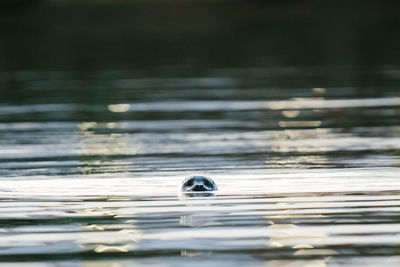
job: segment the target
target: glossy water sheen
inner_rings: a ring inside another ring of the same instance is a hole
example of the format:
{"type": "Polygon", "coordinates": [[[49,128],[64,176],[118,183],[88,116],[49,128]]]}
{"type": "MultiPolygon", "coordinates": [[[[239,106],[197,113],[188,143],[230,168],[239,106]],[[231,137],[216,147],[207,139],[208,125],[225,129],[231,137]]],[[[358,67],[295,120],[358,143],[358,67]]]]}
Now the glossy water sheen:
{"type": "Polygon", "coordinates": [[[318,69],[211,69],[208,76],[146,78],[132,71],[94,72],[89,80],[80,80],[69,72],[4,72],[0,75],[2,86],[22,85],[25,97],[0,104],[0,260],[4,266],[18,266],[27,262],[32,266],[179,266],[340,266],[344,264],[368,266],[400,266],[400,176],[400,95],[398,91],[399,70],[394,67],[372,69],[361,75],[381,77],[390,86],[365,87],[361,86],[280,88],[268,87],[270,76],[278,79],[311,77],[325,79],[318,69]],[[192,174],[208,175],[214,179],[219,189],[214,196],[199,197],[180,196],[177,189],[184,178],[192,174]],[[71,96],[57,100],[55,87],[70,87],[77,91],[95,87],[101,100],[90,102],[71,96]]]}

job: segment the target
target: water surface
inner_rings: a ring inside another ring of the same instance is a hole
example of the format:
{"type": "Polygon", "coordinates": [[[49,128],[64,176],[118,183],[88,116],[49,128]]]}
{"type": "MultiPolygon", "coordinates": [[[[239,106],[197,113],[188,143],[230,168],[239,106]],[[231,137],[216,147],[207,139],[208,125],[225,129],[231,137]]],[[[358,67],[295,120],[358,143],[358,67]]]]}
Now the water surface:
{"type": "Polygon", "coordinates": [[[243,1],[228,0],[208,1],[73,1],[50,0],[46,1],[1,1],[0,9],[0,266],[217,266],[400,266],[400,241],[400,52],[400,2],[392,0],[334,1],[243,1]],[[220,189],[213,196],[182,197],[177,188],[185,177],[195,174],[208,175],[214,179],[220,189]]]}
{"type": "MultiPolygon", "coordinates": [[[[1,229],[0,252],[2,265],[15,267],[28,262],[33,266],[149,266],[241,266],[340,266],[344,264],[371,266],[395,266],[399,265],[400,222],[399,218],[400,116],[400,96],[396,88],[398,68],[388,67],[368,71],[385,80],[387,85],[368,88],[358,85],[315,87],[269,87],[267,77],[286,80],[288,70],[270,69],[213,69],[208,76],[190,77],[177,76],[154,78],[141,77],[133,70],[92,72],[92,79],[76,80],[73,72],[23,71],[1,73],[1,79],[4,86],[10,83],[23,86],[23,94],[33,97],[4,101],[0,106],[0,217],[1,229]],[[220,190],[215,195],[206,197],[181,197],[177,187],[185,177],[193,174],[210,175],[216,182],[220,190]],[[73,94],[58,101],[54,89],[62,85],[85,91],[95,87],[101,100],[91,103],[73,94]]],[[[293,77],[319,76],[319,69],[299,69],[290,70],[293,77]]]]}

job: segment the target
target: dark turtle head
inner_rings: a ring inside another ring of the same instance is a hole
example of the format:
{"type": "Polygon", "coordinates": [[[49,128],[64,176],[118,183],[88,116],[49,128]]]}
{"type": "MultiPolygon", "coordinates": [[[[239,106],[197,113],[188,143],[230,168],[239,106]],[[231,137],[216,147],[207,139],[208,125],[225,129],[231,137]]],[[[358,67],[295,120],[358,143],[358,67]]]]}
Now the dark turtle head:
{"type": "Polygon", "coordinates": [[[189,192],[208,192],[217,190],[217,187],[215,183],[211,178],[204,176],[190,176],[185,179],[182,183],[181,189],[182,193],[189,192]]]}

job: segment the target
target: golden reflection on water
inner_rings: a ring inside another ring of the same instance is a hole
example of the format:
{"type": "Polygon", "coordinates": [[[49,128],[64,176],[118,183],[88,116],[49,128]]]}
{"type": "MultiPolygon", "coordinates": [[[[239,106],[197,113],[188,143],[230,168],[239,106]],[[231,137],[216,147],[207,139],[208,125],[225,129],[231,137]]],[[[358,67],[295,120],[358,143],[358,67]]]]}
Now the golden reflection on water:
{"type": "MultiPolygon", "coordinates": [[[[136,220],[125,220],[121,223],[110,223],[109,221],[102,224],[89,224],[81,226],[84,233],[79,240],[79,246],[92,250],[96,253],[124,253],[132,251],[136,249],[142,232],[138,228],[136,224],[136,220]],[[112,236],[109,236],[111,232],[112,236]]],[[[82,209],[74,211],[82,216],[95,217],[109,217],[110,220],[121,218],[118,214],[118,207],[108,206],[110,207],[102,207],[97,207],[82,209]]],[[[131,218],[131,216],[124,215],[123,217],[131,218]]],[[[112,202],[114,197],[110,196],[110,198],[112,202]]]]}
{"type": "MultiPolygon", "coordinates": [[[[82,150],[82,156],[95,156],[130,155],[135,155],[140,148],[140,144],[132,143],[132,139],[128,139],[128,134],[109,132],[118,127],[118,124],[114,122],[103,123],[91,122],[83,122],[78,125],[78,133],[80,138],[78,142],[82,150]],[[107,133],[97,133],[95,132],[100,129],[107,129],[107,133]]],[[[107,160],[91,159],[87,157],[83,159],[84,165],[77,168],[83,174],[87,174],[103,172],[121,172],[128,171],[130,163],[122,160],[107,160]]]]}
{"type": "MultiPolygon", "coordinates": [[[[328,190],[348,190],[350,183],[342,182],[336,187],[334,178],[340,178],[344,182],[349,172],[344,170],[331,176],[332,170],[325,172],[299,172],[300,168],[314,167],[320,165],[326,167],[332,159],[325,155],[303,154],[293,156],[276,154],[267,152],[324,152],[334,148],[337,140],[331,137],[339,136],[346,137],[347,133],[338,132],[334,129],[322,129],[320,120],[296,120],[307,111],[299,111],[291,101],[293,110],[282,110],[281,115],[289,119],[278,122],[281,128],[314,128],[312,129],[281,129],[277,131],[260,130],[250,135],[243,134],[243,139],[232,138],[232,145],[237,140],[244,143],[253,142],[254,146],[268,149],[261,161],[262,168],[260,176],[246,176],[246,169],[243,175],[228,173],[225,184],[222,189],[232,193],[234,201],[244,201],[236,206],[231,203],[221,204],[219,197],[185,198],[149,203],[130,202],[129,196],[117,196],[121,188],[126,195],[131,194],[134,190],[126,190],[126,180],[118,181],[105,181],[100,187],[97,183],[84,186],[71,187],[82,192],[102,188],[102,192],[108,195],[111,188],[115,194],[109,196],[96,206],[85,203],[87,207],[74,211],[78,217],[90,218],[87,224],[77,224],[81,232],[75,243],[93,253],[116,253],[127,254],[142,249],[150,249],[156,255],[158,248],[168,250],[173,245],[173,253],[177,253],[178,257],[194,257],[215,256],[219,254],[220,246],[229,249],[249,248],[255,250],[249,253],[257,259],[259,251],[265,251],[265,255],[260,252],[260,258],[266,257],[267,253],[281,252],[284,257],[294,257],[292,261],[268,261],[267,264],[291,264],[299,263],[298,258],[310,257],[319,259],[304,261],[309,266],[322,266],[341,250],[332,249],[331,242],[347,246],[347,236],[343,237],[344,242],[335,238],[349,233],[358,238],[356,230],[351,228],[332,231],[332,227],[336,222],[334,216],[330,221],[327,215],[337,212],[352,212],[348,203],[326,203],[319,203],[312,206],[299,202],[294,204],[283,197],[275,203],[267,193],[261,201],[254,194],[274,192],[280,194],[286,190],[297,193],[301,190],[308,190],[328,188],[328,190]],[[307,220],[319,224],[328,223],[330,226],[308,225],[302,222],[307,220]],[[282,167],[293,168],[291,173],[282,172],[282,167]],[[113,206],[113,201],[120,201],[122,206],[113,206]],[[277,175],[272,175],[271,168],[276,168],[277,175]],[[251,192],[242,199],[243,192],[251,192]],[[191,249],[193,245],[199,247],[191,249]]],[[[116,122],[83,122],[78,125],[77,129],[83,165],[78,167],[82,174],[116,172],[120,176],[129,173],[130,162],[111,158],[111,156],[136,155],[140,146],[127,134],[119,134],[124,128],[123,124],[116,122]]],[[[224,142],[219,139],[214,143],[203,133],[193,136],[188,133],[183,141],[192,142],[204,141],[204,146],[210,146],[224,142]]],[[[139,189],[135,193],[149,192],[154,193],[154,184],[150,183],[149,180],[138,180],[139,189]]],[[[109,112],[127,112],[130,108],[129,104],[108,105],[109,112]]],[[[358,224],[362,221],[353,218],[341,219],[341,223],[358,224]]],[[[354,179],[362,180],[365,176],[359,174],[351,181],[358,189],[362,184],[354,179]]],[[[309,199],[314,199],[318,196],[308,194],[309,199]]],[[[383,206],[375,204],[377,211],[383,206]]],[[[322,90],[313,90],[322,95],[322,90]]],[[[304,101],[296,98],[293,102],[304,101]]],[[[167,187],[174,182],[166,182],[167,187]]],[[[360,224],[353,228],[360,229],[360,224]]],[[[369,234],[366,230],[361,235],[369,234]]],[[[226,132],[222,134],[230,137],[226,132]]]]}
{"type": "Polygon", "coordinates": [[[313,88],[312,91],[317,94],[322,95],[327,93],[327,89],[325,88],[313,88]]]}
{"type": "MultiPolygon", "coordinates": [[[[296,218],[301,219],[317,219],[326,218],[326,216],[322,214],[289,214],[295,209],[281,209],[290,204],[285,202],[277,202],[275,205],[281,210],[275,215],[264,216],[267,225],[265,229],[275,231],[269,234],[269,239],[266,244],[268,247],[277,248],[292,248],[294,256],[325,256],[338,254],[338,252],[332,249],[325,249],[318,248],[318,244],[325,239],[329,238],[329,234],[327,232],[319,231],[313,231],[313,232],[301,230],[302,226],[299,221],[296,224],[296,218]],[[292,223],[287,223],[287,221],[292,221],[292,223]],[[304,243],[305,239],[309,242],[304,243]]],[[[324,260],[316,262],[318,264],[325,264],[324,260]]],[[[291,263],[291,261],[287,261],[287,263],[291,263]]]]}
{"type": "Polygon", "coordinates": [[[109,105],[108,106],[108,110],[112,112],[120,113],[129,111],[130,109],[130,105],[128,104],[111,104],[109,105]]]}
{"type": "Polygon", "coordinates": [[[86,155],[125,155],[123,154],[133,155],[137,152],[139,148],[139,144],[132,144],[127,137],[127,134],[113,133],[101,134],[97,134],[93,131],[96,128],[90,128],[93,130],[80,130],[81,138],[79,141],[79,143],[83,149],[83,154],[86,155]]]}
{"type": "MultiPolygon", "coordinates": [[[[313,152],[311,151],[324,152],[331,150],[326,144],[326,142],[322,143],[317,141],[319,139],[328,139],[330,130],[322,128],[317,128],[313,129],[286,129],[282,132],[275,134],[273,138],[274,138],[275,142],[271,142],[272,146],[271,150],[274,152],[313,152]]],[[[320,126],[321,121],[315,122],[302,122],[296,121],[286,122],[280,121],[279,124],[286,127],[290,124],[294,125],[298,124],[302,124],[310,126],[315,123],[315,127],[320,126]]],[[[287,160],[287,158],[283,157],[282,158],[283,161],[287,160]]]]}
{"type": "MultiPolygon", "coordinates": [[[[314,128],[319,127],[323,124],[321,120],[297,120],[283,121],[283,120],[278,122],[279,127],[284,128],[314,128]]],[[[287,118],[289,118],[289,119],[298,117],[300,115],[300,111],[298,110],[292,110],[292,109],[296,107],[296,103],[299,103],[298,107],[300,108],[302,107],[302,103],[306,101],[311,101],[315,100],[319,101],[323,101],[326,99],[322,97],[313,97],[311,98],[293,98],[294,102],[293,101],[291,110],[287,110],[282,111],[282,115],[287,118]]],[[[314,88],[319,93],[323,92],[323,88],[314,88]]]]}
{"type": "Polygon", "coordinates": [[[116,253],[127,252],[132,249],[136,247],[132,245],[127,244],[129,245],[115,246],[97,245],[94,250],[97,253],[116,253]]]}
{"type": "Polygon", "coordinates": [[[83,227],[85,231],[86,230],[91,230],[100,231],[104,231],[104,228],[95,224],[91,224],[93,225],[88,225],[83,227]]]}
{"type": "Polygon", "coordinates": [[[286,158],[280,157],[269,157],[265,162],[265,166],[269,168],[280,168],[284,167],[286,168],[295,167],[299,168],[300,165],[302,169],[303,168],[313,167],[320,166],[324,166],[329,163],[329,158],[324,155],[315,155],[311,156],[306,156],[284,157],[286,158]]]}
{"type": "Polygon", "coordinates": [[[283,112],[282,110],[282,115],[288,118],[294,118],[300,115],[300,111],[296,110],[284,110],[283,112]]]}
{"type": "MultiPolygon", "coordinates": [[[[293,211],[297,211],[297,209],[281,209],[291,203],[281,202],[276,202],[277,209],[271,208],[267,210],[277,210],[278,214],[274,215],[264,216],[266,225],[267,234],[261,234],[259,238],[265,239],[265,247],[283,249],[287,248],[293,251],[292,255],[297,257],[312,256],[322,256],[325,258],[309,262],[307,266],[322,266],[332,258],[328,256],[339,254],[336,250],[325,248],[319,248],[318,244],[329,237],[328,232],[318,231],[312,231],[303,230],[300,222],[296,222],[296,218],[302,219],[306,218],[311,219],[316,219],[327,218],[322,214],[289,214],[293,211]],[[294,221],[291,223],[285,223],[289,220],[294,221]],[[308,241],[306,244],[304,241],[308,241]]],[[[196,228],[200,228],[207,227],[213,220],[213,216],[209,215],[192,213],[180,217],[180,225],[196,228]]],[[[202,255],[205,253],[194,250],[186,250],[181,250],[181,257],[192,257],[202,255]]],[[[192,210],[196,210],[196,206],[212,206],[205,197],[204,203],[200,202],[188,203],[184,204],[192,210]]],[[[241,242],[248,242],[237,240],[233,241],[220,242],[223,244],[233,244],[237,245],[241,242]]],[[[298,260],[295,259],[284,262],[290,266],[298,260]]],[[[266,261],[267,265],[278,263],[279,261],[274,262],[270,261],[266,261]]],[[[254,256],[264,258],[258,251],[254,256]]],[[[214,254],[211,252],[207,252],[208,255],[214,254]]]]}

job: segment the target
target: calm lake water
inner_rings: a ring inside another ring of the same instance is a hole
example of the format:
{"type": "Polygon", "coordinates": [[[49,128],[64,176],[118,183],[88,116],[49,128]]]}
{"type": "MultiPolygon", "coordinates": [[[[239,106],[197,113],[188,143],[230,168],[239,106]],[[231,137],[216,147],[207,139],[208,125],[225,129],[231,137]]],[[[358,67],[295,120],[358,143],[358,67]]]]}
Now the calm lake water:
{"type": "Polygon", "coordinates": [[[161,12],[153,6],[72,7],[65,3],[58,7],[53,0],[53,7],[35,7],[1,17],[0,48],[0,234],[0,265],[5,266],[288,266],[400,266],[400,70],[398,49],[400,32],[394,11],[386,16],[377,1],[369,1],[366,18],[359,15],[357,6],[344,7],[339,20],[337,10],[324,6],[283,6],[291,19],[286,21],[278,4],[260,8],[261,3],[243,4],[241,15],[235,14],[236,6],[222,12],[219,5],[206,4],[184,14],[173,8],[161,12]],[[184,178],[192,174],[207,175],[214,179],[220,189],[212,196],[182,197],[177,189],[184,178]],[[66,20],[57,19],[62,13],[66,20]]]}

